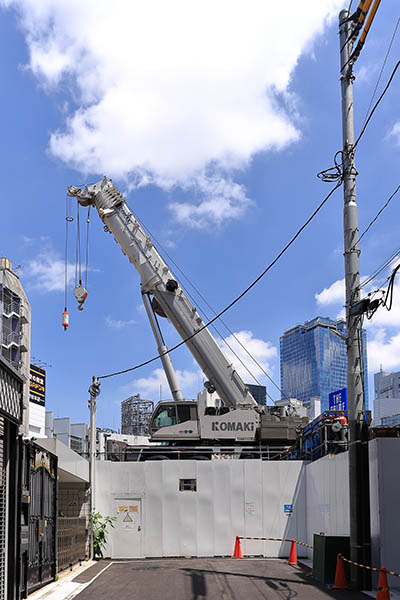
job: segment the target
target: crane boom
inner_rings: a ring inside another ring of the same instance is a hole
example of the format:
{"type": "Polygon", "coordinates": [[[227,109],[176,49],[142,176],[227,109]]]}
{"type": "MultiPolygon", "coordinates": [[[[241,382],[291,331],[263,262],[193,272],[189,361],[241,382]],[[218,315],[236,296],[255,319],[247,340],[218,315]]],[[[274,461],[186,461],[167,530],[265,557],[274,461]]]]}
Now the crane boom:
{"type": "Polygon", "coordinates": [[[92,185],[81,188],[70,186],[67,191],[68,195],[75,197],[82,206],[94,206],[103,222],[105,231],[111,232],[124,253],[140,274],[142,293],[153,296],[157,312],[167,317],[182,338],[208,380],[208,391],[216,391],[227,407],[233,407],[241,405],[258,405],[237,372],[227,359],[211,334],[204,326],[204,322],[174,277],[168,265],[163,259],[133,213],[127,205],[124,197],[114,186],[111,179],[105,178],[92,185]]]}

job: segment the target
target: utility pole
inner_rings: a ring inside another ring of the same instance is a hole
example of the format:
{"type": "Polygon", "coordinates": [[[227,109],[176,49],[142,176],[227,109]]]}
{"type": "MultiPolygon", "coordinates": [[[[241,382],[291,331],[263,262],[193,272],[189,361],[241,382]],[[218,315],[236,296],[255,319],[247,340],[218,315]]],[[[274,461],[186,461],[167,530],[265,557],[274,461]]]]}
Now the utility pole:
{"type": "MultiPolygon", "coordinates": [[[[89,471],[90,494],[90,516],[95,512],[95,473],[96,451],[96,401],[97,397],[100,393],[100,383],[96,376],[92,376],[92,383],[88,389],[90,396],[89,400],[90,420],[90,431],[89,454],[89,465],[90,473],[89,471]]],[[[93,544],[92,525],[90,525],[90,558],[93,558],[93,544]]]]}
{"type": "MultiPolygon", "coordinates": [[[[344,241],[346,308],[347,348],[348,369],[347,374],[348,396],[349,444],[350,538],[350,560],[370,566],[370,544],[369,475],[368,450],[368,428],[365,418],[365,408],[363,384],[362,342],[362,319],[352,308],[360,300],[360,274],[358,240],[358,216],[356,198],[356,172],[354,156],[353,84],[352,64],[350,60],[352,47],[351,36],[354,26],[352,21],[348,21],[349,14],[348,10],[341,10],[339,17],[341,81],[343,153],[344,223],[344,241]]],[[[351,571],[351,584],[354,589],[370,589],[370,574],[367,570],[352,566],[351,571]]]]}

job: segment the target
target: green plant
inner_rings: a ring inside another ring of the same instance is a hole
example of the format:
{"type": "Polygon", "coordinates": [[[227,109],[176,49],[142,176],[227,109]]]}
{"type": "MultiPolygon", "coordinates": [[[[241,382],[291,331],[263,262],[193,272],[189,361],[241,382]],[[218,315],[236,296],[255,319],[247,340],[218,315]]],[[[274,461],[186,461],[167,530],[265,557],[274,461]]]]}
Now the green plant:
{"type": "Polygon", "coordinates": [[[109,526],[114,527],[113,523],[116,519],[116,517],[103,516],[99,512],[95,512],[90,514],[90,522],[92,530],[93,548],[94,558],[103,558],[103,547],[105,546],[107,539],[107,527],[109,526]]]}

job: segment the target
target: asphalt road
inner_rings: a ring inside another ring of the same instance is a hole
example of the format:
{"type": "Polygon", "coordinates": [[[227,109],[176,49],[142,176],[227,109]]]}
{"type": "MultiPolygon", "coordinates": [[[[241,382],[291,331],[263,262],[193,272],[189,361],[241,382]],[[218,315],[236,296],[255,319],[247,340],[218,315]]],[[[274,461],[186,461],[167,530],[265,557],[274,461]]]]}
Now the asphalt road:
{"type": "MultiPolygon", "coordinates": [[[[366,596],[360,593],[338,590],[332,590],[315,582],[305,568],[289,566],[284,560],[252,559],[228,559],[211,558],[207,559],[159,559],[140,561],[114,562],[87,587],[74,598],[78,600],[263,600],[327,600],[333,598],[337,600],[366,600],[366,596]]],[[[86,576],[89,581],[89,570],[86,576]]]]}

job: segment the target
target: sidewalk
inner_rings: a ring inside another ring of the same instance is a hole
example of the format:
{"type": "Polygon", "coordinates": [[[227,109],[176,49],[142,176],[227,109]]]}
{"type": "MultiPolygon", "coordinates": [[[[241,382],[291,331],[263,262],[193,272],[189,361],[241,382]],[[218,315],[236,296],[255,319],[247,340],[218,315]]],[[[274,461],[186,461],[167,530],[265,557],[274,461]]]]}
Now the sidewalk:
{"type": "Polygon", "coordinates": [[[84,561],[81,566],[77,565],[73,567],[72,571],[66,570],[59,574],[57,581],[53,582],[34,592],[28,596],[28,600],[70,600],[82,591],[104,571],[111,563],[111,561],[84,561]]]}

